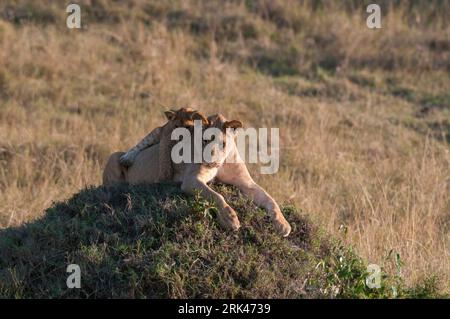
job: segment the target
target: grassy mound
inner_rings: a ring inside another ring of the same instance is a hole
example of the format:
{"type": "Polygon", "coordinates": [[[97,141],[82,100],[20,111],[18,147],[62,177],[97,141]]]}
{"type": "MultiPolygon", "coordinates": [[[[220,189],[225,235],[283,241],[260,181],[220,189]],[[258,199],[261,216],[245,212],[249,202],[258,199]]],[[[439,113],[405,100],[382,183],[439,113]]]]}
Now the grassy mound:
{"type": "Polygon", "coordinates": [[[66,202],[57,204],[48,210],[43,218],[16,228],[5,229],[0,232],[0,297],[5,298],[200,298],[267,298],[354,297],[389,297],[389,286],[373,290],[366,287],[364,280],[366,276],[364,263],[347,249],[328,240],[302,214],[291,207],[284,207],[283,211],[293,227],[292,235],[287,239],[278,237],[264,212],[242,198],[236,190],[223,186],[215,186],[237,210],[243,227],[238,233],[225,232],[217,225],[214,208],[198,197],[188,197],[182,194],[176,185],[152,185],[130,186],[123,185],[111,188],[91,188],[84,190],[66,202]],[[65,271],[69,264],[79,264],[81,271],[81,289],[68,289],[65,282],[70,274],[65,271]]]}

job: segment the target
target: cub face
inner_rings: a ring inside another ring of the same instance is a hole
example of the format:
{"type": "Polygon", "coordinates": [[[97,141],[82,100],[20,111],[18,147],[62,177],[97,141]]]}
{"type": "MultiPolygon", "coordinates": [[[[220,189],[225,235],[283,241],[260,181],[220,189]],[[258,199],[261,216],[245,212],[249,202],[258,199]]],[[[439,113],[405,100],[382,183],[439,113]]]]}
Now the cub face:
{"type": "Polygon", "coordinates": [[[164,112],[168,120],[172,122],[175,127],[184,127],[189,129],[194,126],[194,120],[198,120],[202,121],[202,126],[208,126],[209,122],[207,118],[201,113],[191,108],[181,108],[177,111],[171,110],[164,112]]]}

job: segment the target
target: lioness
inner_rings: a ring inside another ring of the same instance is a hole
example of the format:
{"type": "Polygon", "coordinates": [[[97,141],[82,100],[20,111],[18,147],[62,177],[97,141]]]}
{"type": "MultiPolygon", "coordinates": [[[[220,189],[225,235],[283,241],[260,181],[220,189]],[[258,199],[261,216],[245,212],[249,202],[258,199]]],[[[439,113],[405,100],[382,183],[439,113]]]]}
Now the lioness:
{"type": "MultiPolygon", "coordinates": [[[[226,147],[218,150],[215,163],[186,163],[174,164],[174,173],[172,181],[181,183],[182,192],[194,195],[198,190],[201,196],[216,204],[218,208],[218,220],[221,226],[227,229],[236,230],[240,228],[240,223],[235,211],[228,205],[223,196],[211,189],[207,184],[213,180],[238,187],[244,195],[252,199],[255,204],[267,210],[277,231],[284,237],[289,235],[291,227],[284,217],[277,203],[264,189],[254,182],[239,154],[235,141],[235,131],[226,129],[243,127],[240,121],[227,121],[221,114],[208,117],[209,125],[220,129],[222,133],[221,138],[226,147]]],[[[113,153],[109,158],[103,173],[103,185],[110,185],[120,182],[127,182],[132,184],[157,182],[159,167],[158,163],[159,151],[158,145],[153,145],[138,154],[132,166],[128,168],[121,166],[119,160],[124,153],[120,152],[113,153]]]]}

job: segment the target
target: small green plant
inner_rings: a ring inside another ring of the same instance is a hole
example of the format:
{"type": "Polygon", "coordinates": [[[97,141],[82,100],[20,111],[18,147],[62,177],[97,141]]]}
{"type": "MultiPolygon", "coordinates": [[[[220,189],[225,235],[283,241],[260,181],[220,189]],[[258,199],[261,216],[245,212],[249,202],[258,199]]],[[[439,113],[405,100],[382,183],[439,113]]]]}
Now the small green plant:
{"type": "Polygon", "coordinates": [[[394,263],[396,267],[396,274],[387,273],[382,267],[379,274],[381,286],[372,288],[367,283],[367,278],[372,274],[368,272],[367,263],[355,254],[351,247],[347,247],[337,240],[332,247],[332,253],[328,255],[325,259],[320,261],[316,268],[323,270],[323,277],[321,282],[323,294],[333,298],[362,298],[366,299],[405,298],[441,298],[447,296],[438,294],[439,279],[435,276],[432,276],[423,280],[413,287],[408,287],[405,283],[401,275],[401,268],[403,264],[399,254],[391,250],[388,256],[394,263]]]}

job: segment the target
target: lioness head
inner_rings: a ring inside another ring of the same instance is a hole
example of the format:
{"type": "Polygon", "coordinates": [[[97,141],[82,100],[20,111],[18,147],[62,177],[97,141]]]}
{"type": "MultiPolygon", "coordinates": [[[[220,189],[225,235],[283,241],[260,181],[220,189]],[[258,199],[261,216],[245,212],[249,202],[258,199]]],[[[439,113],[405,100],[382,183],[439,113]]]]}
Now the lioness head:
{"type": "Polygon", "coordinates": [[[211,153],[214,158],[213,162],[218,163],[222,163],[227,157],[233,149],[234,143],[235,138],[237,133],[237,129],[244,127],[241,121],[235,120],[228,121],[224,116],[220,114],[216,114],[208,117],[209,127],[217,129],[220,134],[216,134],[215,136],[213,145],[211,145],[211,153]]]}

